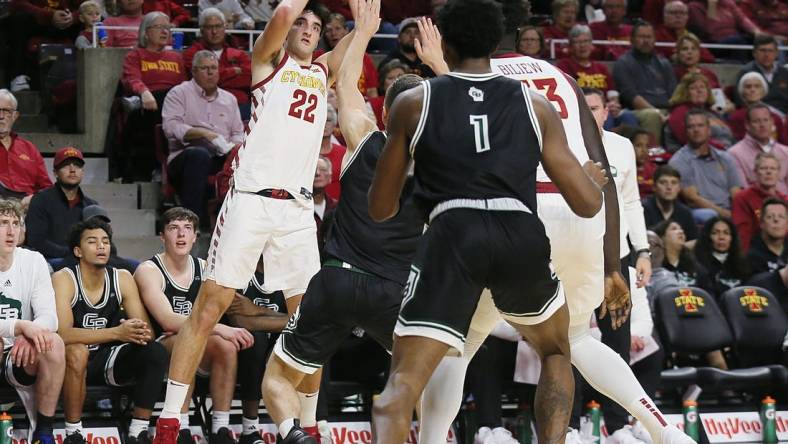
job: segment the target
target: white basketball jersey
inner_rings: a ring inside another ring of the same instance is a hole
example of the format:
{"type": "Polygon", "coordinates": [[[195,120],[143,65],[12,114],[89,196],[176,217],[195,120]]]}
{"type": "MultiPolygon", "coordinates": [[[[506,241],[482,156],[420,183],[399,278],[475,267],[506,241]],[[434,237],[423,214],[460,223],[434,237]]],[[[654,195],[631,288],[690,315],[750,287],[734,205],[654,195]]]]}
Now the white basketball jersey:
{"type": "MultiPolygon", "coordinates": [[[[491,63],[492,69],[501,73],[505,76],[523,82],[532,90],[540,94],[553,105],[562,120],[570,149],[582,165],[589,159],[582,135],[577,95],[573,85],[563,71],[546,61],[526,56],[521,57],[492,59],[491,63]]],[[[537,182],[547,182],[551,181],[540,164],[537,171],[537,182]]]]}
{"type": "Polygon", "coordinates": [[[238,191],[257,192],[264,189],[284,189],[296,196],[304,196],[311,192],[327,113],[327,93],[328,77],[326,68],[321,64],[312,63],[309,67],[302,67],[286,53],[271,76],[251,87],[252,113],[245,140],[238,153],[234,168],[233,184],[238,191]]]}

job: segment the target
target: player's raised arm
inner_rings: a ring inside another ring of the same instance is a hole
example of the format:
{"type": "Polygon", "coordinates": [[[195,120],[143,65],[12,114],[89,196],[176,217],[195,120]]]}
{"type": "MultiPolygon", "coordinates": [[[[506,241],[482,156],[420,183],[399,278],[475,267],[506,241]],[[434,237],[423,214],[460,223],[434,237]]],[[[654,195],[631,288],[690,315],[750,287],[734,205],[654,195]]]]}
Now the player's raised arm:
{"type": "Polygon", "coordinates": [[[367,1],[363,0],[350,0],[355,3],[359,3],[356,8],[358,14],[355,26],[355,33],[349,45],[343,61],[338,72],[336,88],[337,92],[340,129],[346,141],[347,150],[342,162],[342,171],[362,140],[368,133],[377,129],[376,122],[369,116],[364,99],[358,88],[358,81],[362,72],[363,58],[369,41],[378,29],[380,21],[379,15],[380,7],[380,0],[367,1]]]}
{"type": "Polygon", "coordinates": [[[368,194],[369,213],[371,218],[379,223],[396,215],[399,210],[399,201],[402,189],[406,180],[410,156],[409,145],[421,114],[424,91],[423,87],[419,86],[401,94],[393,103],[390,112],[389,124],[387,128],[388,136],[385,146],[378,160],[374,178],[368,194]]]}
{"type": "Polygon", "coordinates": [[[540,94],[528,91],[538,119],[542,135],[542,163],[547,174],[557,187],[573,212],[581,217],[590,218],[597,214],[602,206],[602,193],[599,187],[585,172],[569,148],[560,118],[554,108],[540,94]]]}
{"type": "MultiPolygon", "coordinates": [[[[336,44],[334,48],[321,56],[315,62],[323,64],[328,68],[328,78],[329,86],[333,85],[336,80],[337,73],[340,69],[350,44],[355,35],[356,29],[354,28],[350,33],[345,36],[336,44]]],[[[349,0],[349,6],[354,20],[358,20],[359,12],[359,8],[365,7],[370,3],[378,3],[377,8],[379,17],[380,4],[380,0],[349,0]]]]}
{"type": "Polygon", "coordinates": [[[252,80],[253,84],[265,79],[271,72],[283,55],[283,46],[291,28],[307,4],[309,0],[282,0],[273,12],[271,19],[266,26],[264,32],[256,39],[252,52],[252,80]]]}
{"type": "Polygon", "coordinates": [[[451,71],[444,59],[443,52],[441,44],[442,38],[438,28],[429,17],[421,17],[416,21],[419,32],[419,37],[415,40],[414,45],[417,55],[421,61],[429,67],[438,77],[451,71]]]}

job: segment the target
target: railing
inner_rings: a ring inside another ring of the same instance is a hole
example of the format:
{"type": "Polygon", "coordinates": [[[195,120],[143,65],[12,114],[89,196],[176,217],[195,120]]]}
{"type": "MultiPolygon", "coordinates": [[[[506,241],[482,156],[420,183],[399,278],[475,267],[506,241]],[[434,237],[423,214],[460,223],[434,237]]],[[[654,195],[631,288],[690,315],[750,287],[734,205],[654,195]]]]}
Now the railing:
{"type": "MultiPolygon", "coordinates": [[[[93,37],[93,47],[98,47],[98,39],[97,37],[99,29],[108,30],[124,30],[137,31],[139,27],[123,26],[109,26],[101,24],[94,24],[92,31],[93,37]]],[[[248,35],[248,51],[251,52],[254,45],[255,38],[264,31],[260,30],[243,30],[229,29],[225,31],[227,34],[238,35],[248,35]]],[[[177,32],[193,34],[197,35],[201,32],[199,28],[172,28],[171,33],[177,32]]],[[[374,38],[385,39],[395,39],[399,37],[395,34],[377,34],[372,37],[374,38]]]]}
{"type": "MultiPolygon", "coordinates": [[[[703,43],[700,46],[704,48],[715,49],[749,50],[753,50],[753,45],[729,44],[703,43]]],[[[630,41],[602,40],[592,40],[593,45],[608,46],[631,46],[630,41]]],[[[550,59],[556,59],[556,44],[569,44],[569,39],[552,39],[550,42],[550,59]]],[[[654,46],[661,47],[675,47],[675,42],[656,42],[654,46]]],[[[788,46],[779,46],[777,50],[784,51],[788,51],[788,46]]]]}

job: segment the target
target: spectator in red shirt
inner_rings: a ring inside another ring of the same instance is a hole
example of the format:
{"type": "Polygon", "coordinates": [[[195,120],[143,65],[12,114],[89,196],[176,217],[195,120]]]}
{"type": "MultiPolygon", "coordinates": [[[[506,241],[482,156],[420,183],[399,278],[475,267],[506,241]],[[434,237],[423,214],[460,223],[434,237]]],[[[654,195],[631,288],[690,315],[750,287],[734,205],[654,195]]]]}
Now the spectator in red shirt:
{"type": "MultiPolygon", "coordinates": [[[[351,31],[347,28],[347,23],[343,15],[336,13],[331,13],[325,27],[323,42],[325,45],[325,50],[319,48],[315,53],[315,58],[334,48],[341,39],[351,31]]],[[[367,98],[376,97],[378,94],[378,72],[372,59],[366,52],[364,55],[362,73],[358,83],[360,92],[367,98]]]]}
{"type": "Polygon", "coordinates": [[[137,46],[139,37],[138,33],[138,29],[142,21],[143,0],[120,0],[121,15],[113,17],[108,17],[103,23],[108,26],[132,26],[137,29],[131,30],[107,30],[107,41],[106,46],[111,47],[132,47],[137,46]]]}
{"type": "Polygon", "coordinates": [[[0,143],[4,149],[0,149],[0,196],[20,198],[26,208],[33,194],[41,190],[53,186],[47,173],[42,156],[33,143],[20,137],[12,131],[15,122],[19,115],[17,108],[17,100],[11,92],[5,89],[0,89],[0,143]]]}
{"type": "Polygon", "coordinates": [[[128,117],[124,134],[125,146],[122,152],[123,179],[127,181],[150,181],[155,164],[153,149],[154,143],[153,137],[154,126],[161,123],[161,109],[165,96],[170,89],[186,80],[184,64],[180,53],[164,49],[169,44],[171,25],[167,16],[161,12],[152,12],[145,15],[139,29],[139,47],[129,52],[124,59],[121,82],[128,97],[124,100],[128,107],[128,117]]]}
{"type": "Polygon", "coordinates": [[[385,130],[385,121],[383,117],[384,102],[385,94],[389,86],[400,77],[408,73],[408,66],[397,60],[392,60],[379,68],[379,77],[381,80],[377,96],[369,98],[369,103],[375,115],[379,129],[385,130]]]}
{"type": "MultiPolygon", "coordinates": [[[[543,33],[545,41],[545,57],[550,57],[550,42],[554,39],[568,39],[568,33],[575,24],[579,8],[578,0],[554,0],[552,4],[552,9],[553,25],[543,28],[543,33]]],[[[568,45],[564,44],[555,44],[555,58],[558,59],[568,56],[569,52],[568,45]]]]}
{"type": "Polygon", "coordinates": [[[699,73],[706,77],[711,88],[720,88],[720,83],[716,74],[710,69],[700,66],[701,56],[701,51],[700,40],[693,33],[686,33],[677,39],[676,47],[674,71],[676,79],[681,79],[688,73],[699,73]]]}
{"type": "MultiPolygon", "coordinates": [[[[603,9],[605,16],[605,21],[592,23],[590,26],[594,40],[603,40],[629,42],[632,26],[623,23],[626,14],[627,0],[605,0],[603,3],[603,9]]],[[[605,46],[602,48],[604,60],[615,60],[629,50],[629,44],[616,45],[605,46]]]]}
{"type": "Polygon", "coordinates": [[[742,249],[747,252],[753,237],[760,233],[760,225],[761,211],[764,201],[768,198],[777,198],[788,202],[788,196],[782,193],[777,189],[777,185],[780,181],[781,171],[785,171],[788,166],[781,166],[780,160],[773,153],[761,153],[756,156],[754,171],[758,181],[737,194],[732,200],[732,217],[740,236],[742,249]]]}
{"type": "Polygon", "coordinates": [[[216,8],[206,8],[200,13],[199,22],[201,39],[193,44],[182,53],[186,72],[191,74],[193,57],[198,51],[207,49],[217,54],[219,61],[219,88],[231,93],[237,100],[242,120],[248,120],[251,112],[250,97],[251,73],[251,60],[246,52],[227,45],[225,29],[226,25],[224,14],[216,8]]]}
{"type": "MultiPolygon", "coordinates": [[[[676,43],[676,47],[657,47],[657,50],[665,57],[671,59],[677,51],[679,38],[688,34],[687,25],[689,18],[689,10],[686,4],[679,0],[673,0],[666,4],[663,11],[663,24],[655,27],[655,34],[657,42],[665,42],[676,43]]],[[[700,61],[707,63],[713,63],[716,59],[708,49],[699,47],[700,57],[700,61]]]]}
{"type": "Polygon", "coordinates": [[[324,129],[320,152],[320,155],[330,159],[332,166],[331,182],[325,188],[326,195],[337,201],[340,197],[340,177],[342,161],[346,151],[346,147],[332,142],[332,135],[337,125],[337,113],[334,106],[328,105],[326,123],[324,129]]]}
{"type": "Polygon", "coordinates": [[[784,44],[788,35],[788,2],[781,0],[746,0],[740,3],[741,8],[755,24],[766,32],[779,38],[784,44]]]}
{"type": "MultiPolygon", "coordinates": [[[[742,139],[746,134],[745,127],[747,111],[750,106],[760,103],[763,98],[767,95],[769,87],[766,81],[760,73],[752,71],[744,74],[739,80],[737,86],[737,92],[742,102],[742,106],[738,108],[727,116],[727,121],[733,133],[734,137],[738,140],[742,139]]],[[[788,125],[784,125],[783,118],[775,108],[769,106],[774,126],[772,138],[779,140],[782,144],[788,142],[788,135],[786,132],[788,125]]]]}
{"type": "Polygon", "coordinates": [[[637,170],[637,180],[641,199],[645,198],[653,194],[654,179],[653,178],[657,165],[650,159],[649,150],[651,136],[646,130],[638,129],[631,134],[630,139],[634,147],[637,170]]]}
{"type": "Polygon", "coordinates": [[[763,33],[739,8],[734,0],[694,0],[689,3],[689,22],[692,29],[702,37],[704,41],[710,41],[718,43],[743,44],[748,44],[754,35],[763,33]]]}
{"type": "Polygon", "coordinates": [[[545,50],[545,40],[541,30],[537,27],[533,26],[523,26],[517,30],[515,51],[519,54],[537,58],[541,58],[545,50]]]}
{"type": "Polygon", "coordinates": [[[558,61],[557,66],[565,72],[577,80],[578,85],[582,88],[594,88],[607,92],[608,90],[615,89],[613,78],[604,64],[591,59],[591,55],[594,49],[592,41],[592,33],[588,25],[578,24],[573,27],[569,33],[569,56],[558,61]]]}
{"type": "Polygon", "coordinates": [[[182,6],[171,0],[144,0],[143,7],[143,14],[146,14],[157,11],[166,14],[173,26],[179,27],[185,24],[191,20],[190,13],[182,6]]]}
{"type": "Polygon", "coordinates": [[[711,130],[711,136],[708,142],[710,146],[717,148],[727,148],[734,143],[732,133],[726,123],[712,109],[714,102],[707,78],[701,74],[690,73],[682,77],[670,101],[673,108],[669,116],[667,124],[670,134],[665,143],[669,150],[674,151],[688,143],[685,124],[685,116],[691,109],[700,109],[704,110],[709,119],[711,130]]]}
{"type": "Polygon", "coordinates": [[[32,85],[37,85],[38,69],[35,56],[39,43],[55,43],[72,44],[82,29],[77,16],[78,7],[83,0],[11,0],[10,5],[11,16],[3,22],[9,38],[10,53],[6,57],[10,60],[8,74],[11,79],[10,87],[12,92],[16,92],[30,89],[32,85]]]}

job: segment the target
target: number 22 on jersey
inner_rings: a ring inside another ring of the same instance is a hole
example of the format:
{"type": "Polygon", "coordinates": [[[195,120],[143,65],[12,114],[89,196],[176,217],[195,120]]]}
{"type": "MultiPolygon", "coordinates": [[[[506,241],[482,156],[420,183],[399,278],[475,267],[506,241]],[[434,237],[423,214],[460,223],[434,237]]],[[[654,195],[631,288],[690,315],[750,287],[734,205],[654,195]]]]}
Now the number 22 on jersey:
{"type": "Polygon", "coordinates": [[[315,115],[314,113],[318,104],[318,97],[314,94],[309,94],[305,91],[301,89],[296,89],[293,94],[293,101],[290,107],[288,114],[293,117],[304,120],[310,123],[314,123],[315,119],[315,115]]]}

